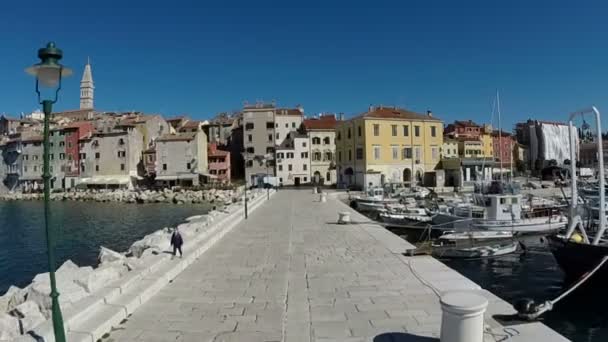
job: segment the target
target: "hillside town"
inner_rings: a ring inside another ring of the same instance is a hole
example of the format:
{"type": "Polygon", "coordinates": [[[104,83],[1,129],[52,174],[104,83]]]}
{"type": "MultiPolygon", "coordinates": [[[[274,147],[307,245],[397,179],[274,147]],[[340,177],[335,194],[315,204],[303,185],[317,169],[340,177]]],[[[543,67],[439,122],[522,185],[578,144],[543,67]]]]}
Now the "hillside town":
{"type": "MultiPolygon", "coordinates": [[[[347,118],[341,113],[306,114],[303,106],[282,107],[273,102],[245,103],[240,111],[220,113],[207,120],[197,120],[187,116],[165,117],[159,114],[136,112],[109,112],[96,109],[94,105],[94,85],[91,65],[86,63],[80,85],[80,107],[76,110],[53,113],[50,134],[51,187],[53,191],[84,189],[135,189],[210,186],[244,180],[248,186],[298,186],[304,184],[326,185],[360,190],[389,183],[400,183],[438,188],[465,188],[480,180],[488,180],[515,174],[543,176],[547,172],[554,176],[567,162],[567,127],[564,123],[530,120],[517,124],[512,132],[469,120],[446,122],[430,110],[420,113],[393,106],[372,105],[360,114],[347,118]]],[[[7,115],[0,116],[0,151],[2,158],[0,165],[0,192],[35,192],[42,188],[43,139],[42,134],[43,113],[36,111],[19,117],[7,115]]],[[[593,167],[597,161],[593,136],[579,132],[581,166],[593,167]]]]}

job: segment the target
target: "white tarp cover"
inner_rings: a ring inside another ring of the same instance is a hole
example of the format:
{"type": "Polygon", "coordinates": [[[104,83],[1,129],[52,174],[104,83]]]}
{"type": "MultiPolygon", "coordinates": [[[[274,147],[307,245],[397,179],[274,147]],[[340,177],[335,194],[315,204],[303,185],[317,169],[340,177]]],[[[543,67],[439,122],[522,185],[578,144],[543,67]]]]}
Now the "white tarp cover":
{"type": "MultiPolygon", "coordinates": [[[[570,155],[569,130],[569,126],[563,125],[542,123],[541,128],[542,138],[544,143],[543,160],[550,160],[555,159],[558,164],[562,164],[566,159],[570,159],[570,155]]],[[[575,129],[574,130],[576,152],[578,156],[578,136],[575,129]]]]}

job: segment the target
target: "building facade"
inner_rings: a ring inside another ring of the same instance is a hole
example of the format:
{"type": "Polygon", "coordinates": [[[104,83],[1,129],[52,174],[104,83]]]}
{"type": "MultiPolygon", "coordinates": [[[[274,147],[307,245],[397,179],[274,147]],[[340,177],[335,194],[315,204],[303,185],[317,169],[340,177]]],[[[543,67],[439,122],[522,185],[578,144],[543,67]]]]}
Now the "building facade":
{"type": "Polygon", "coordinates": [[[258,103],[255,105],[248,105],[243,108],[243,135],[245,174],[247,186],[260,185],[267,173],[271,176],[275,176],[274,167],[274,160],[268,160],[268,166],[264,163],[259,162],[263,157],[268,156],[274,159],[275,145],[275,128],[274,115],[275,107],[271,104],[266,104],[258,103]]]}
{"type": "Polygon", "coordinates": [[[210,177],[215,178],[222,182],[229,183],[231,182],[231,165],[230,152],[218,149],[217,144],[215,143],[208,143],[208,166],[210,177]]]}
{"type": "Polygon", "coordinates": [[[343,187],[355,186],[361,188],[365,188],[369,186],[378,186],[390,182],[409,183],[422,181],[425,172],[435,170],[440,160],[439,150],[443,143],[443,122],[429,112],[425,115],[399,108],[381,107],[370,107],[368,111],[349,120],[339,121],[336,130],[336,144],[338,184],[343,187]]]}
{"type": "Polygon", "coordinates": [[[156,139],[156,175],[155,180],[158,185],[173,186],[198,186],[203,178],[208,177],[208,172],[207,138],[203,130],[199,131],[164,135],[156,139]]]}
{"type": "Polygon", "coordinates": [[[444,141],[441,148],[440,153],[442,159],[457,158],[459,157],[459,144],[458,140],[453,139],[449,138],[444,138],[444,141]]]}
{"type": "Polygon", "coordinates": [[[311,182],[311,174],[309,137],[305,134],[301,134],[294,130],[293,132],[287,133],[280,146],[277,147],[276,154],[276,172],[278,179],[279,185],[293,185],[297,186],[311,182]]]}
{"type": "Polygon", "coordinates": [[[337,123],[336,117],[332,114],[322,115],[317,118],[304,119],[303,124],[309,139],[310,153],[309,151],[310,161],[310,172],[313,184],[324,184],[329,185],[337,183],[335,158],[336,154],[335,131],[337,123]]]}

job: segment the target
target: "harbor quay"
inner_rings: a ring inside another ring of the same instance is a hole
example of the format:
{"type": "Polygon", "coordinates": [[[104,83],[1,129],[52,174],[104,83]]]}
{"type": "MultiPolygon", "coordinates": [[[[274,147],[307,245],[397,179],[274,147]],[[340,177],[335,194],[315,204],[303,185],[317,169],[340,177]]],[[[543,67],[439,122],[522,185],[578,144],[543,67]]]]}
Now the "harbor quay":
{"type": "MultiPolygon", "coordinates": [[[[372,341],[439,341],[442,319],[440,296],[451,291],[471,291],[486,298],[489,304],[484,314],[484,341],[569,341],[541,323],[500,323],[495,316],[515,314],[512,306],[430,256],[404,256],[405,250],[413,248],[411,244],[351,209],[339,199],[340,192],[330,192],[326,202],[308,190],[281,190],[265,201],[253,212],[175,276],[127,317],[104,334],[101,340],[109,342],[128,341],[372,341]],[[351,224],[337,224],[338,212],[349,212],[351,224]]],[[[185,245],[185,259],[191,247],[185,245]]]]}

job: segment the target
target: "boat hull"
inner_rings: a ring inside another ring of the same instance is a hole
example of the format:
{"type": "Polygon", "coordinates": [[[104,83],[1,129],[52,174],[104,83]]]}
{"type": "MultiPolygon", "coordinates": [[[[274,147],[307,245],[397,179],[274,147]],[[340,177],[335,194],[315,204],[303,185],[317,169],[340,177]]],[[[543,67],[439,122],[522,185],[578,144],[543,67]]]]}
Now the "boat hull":
{"type": "Polygon", "coordinates": [[[509,243],[490,244],[485,246],[465,247],[442,248],[433,252],[433,256],[440,258],[457,258],[461,259],[474,258],[487,258],[500,256],[510,254],[516,252],[518,247],[518,242],[513,241],[509,243]]]}
{"type": "MultiPolygon", "coordinates": [[[[558,264],[565,274],[567,282],[575,281],[594,268],[599,264],[604,257],[608,255],[608,246],[599,246],[572,242],[558,236],[550,236],[548,239],[550,248],[558,264]]],[[[608,265],[604,264],[590,279],[593,283],[597,283],[608,284],[608,265]]]]}

